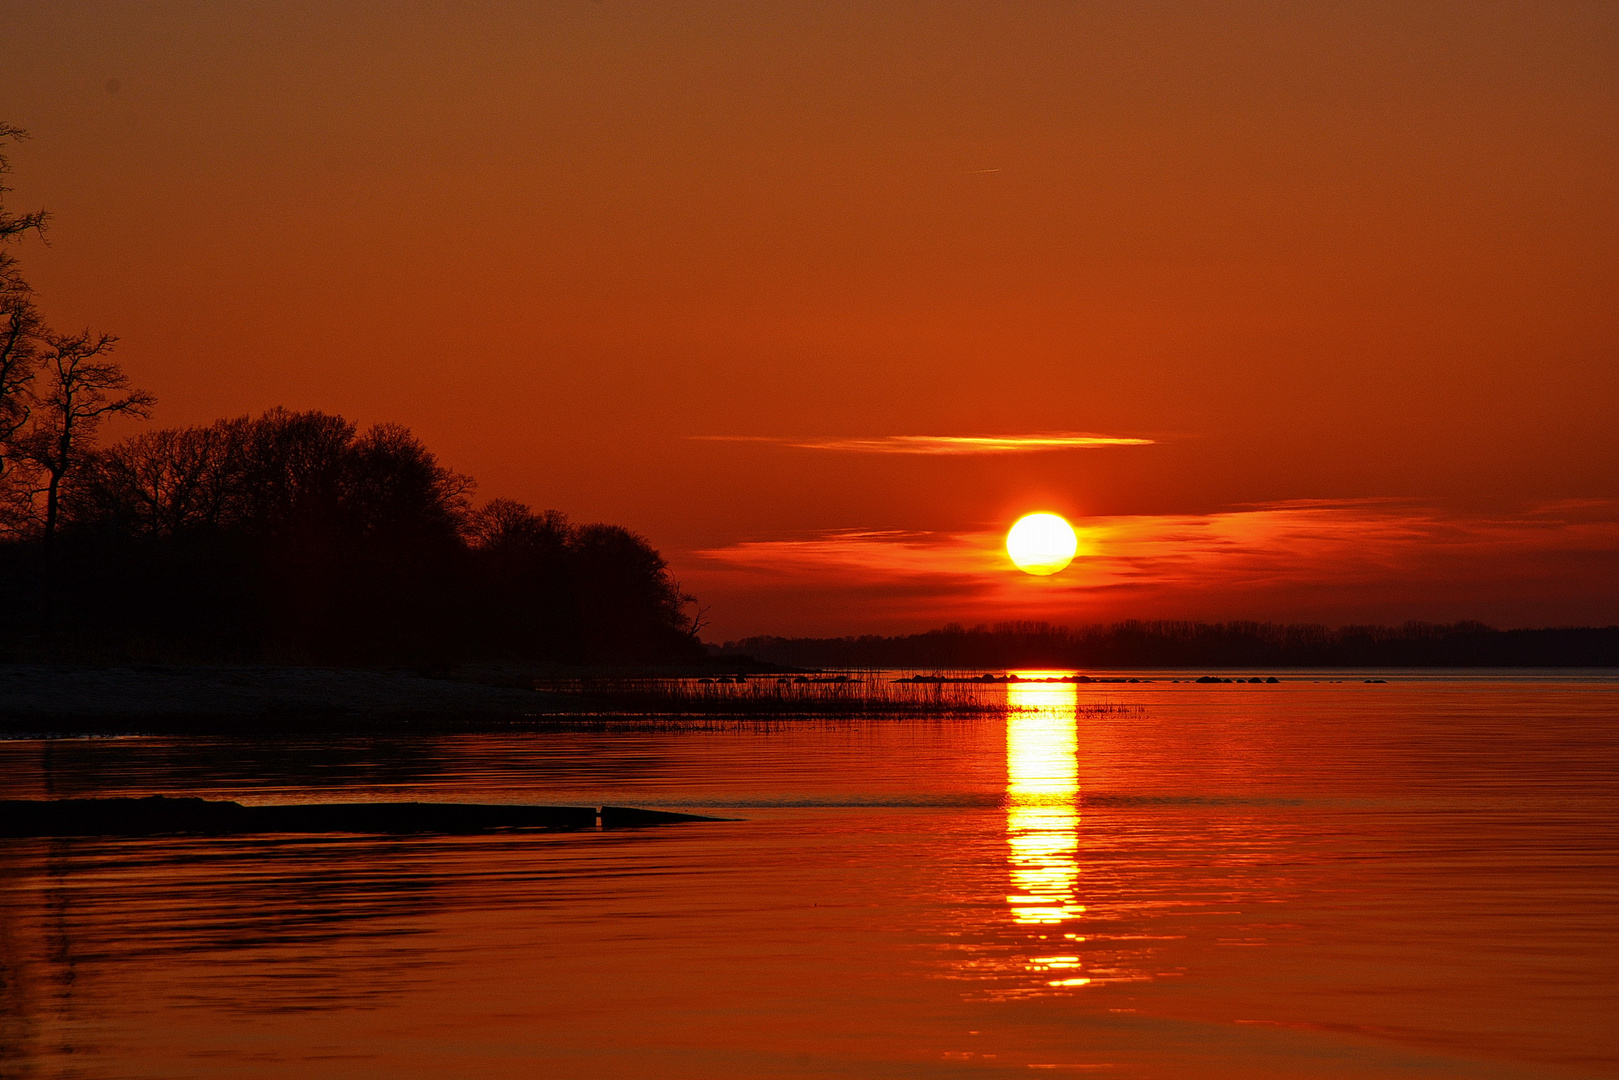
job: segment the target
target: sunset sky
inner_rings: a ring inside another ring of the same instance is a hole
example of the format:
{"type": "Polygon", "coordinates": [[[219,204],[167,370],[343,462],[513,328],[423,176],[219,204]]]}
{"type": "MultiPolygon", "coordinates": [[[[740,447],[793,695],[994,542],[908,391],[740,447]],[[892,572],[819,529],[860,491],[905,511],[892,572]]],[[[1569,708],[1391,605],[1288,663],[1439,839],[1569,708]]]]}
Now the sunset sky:
{"type": "Polygon", "coordinates": [[[118,333],[125,370],[160,399],[154,424],[194,424],[282,405],[407,424],[480,490],[643,532],[709,609],[711,640],[760,633],[897,632],[1023,617],[1073,624],[1136,617],[1344,622],[1477,619],[1503,626],[1619,622],[1619,11],[1613,3],[682,3],[671,1],[468,3],[0,4],[0,117],[33,133],[13,151],[13,209],[52,209],[50,240],[18,251],[52,321],[118,333]],[[1080,557],[1061,575],[1023,576],[999,547],[1012,520],[1034,509],[1064,513],[1080,533],[1080,557]]]}

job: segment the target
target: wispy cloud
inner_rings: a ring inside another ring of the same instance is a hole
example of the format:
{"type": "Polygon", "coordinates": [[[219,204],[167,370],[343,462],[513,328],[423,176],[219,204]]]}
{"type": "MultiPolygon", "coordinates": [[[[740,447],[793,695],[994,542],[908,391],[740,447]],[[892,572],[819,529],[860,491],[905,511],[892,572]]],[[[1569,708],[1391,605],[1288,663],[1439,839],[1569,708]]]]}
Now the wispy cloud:
{"type": "Polygon", "coordinates": [[[1023,435],[969,436],[898,435],[871,437],[827,437],[727,436],[723,435],[695,436],[690,438],[703,441],[766,443],[790,448],[878,454],[935,455],[971,455],[1020,453],[1119,446],[1153,445],[1152,439],[1103,435],[1079,432],[1046,432],[1023,435]]]}

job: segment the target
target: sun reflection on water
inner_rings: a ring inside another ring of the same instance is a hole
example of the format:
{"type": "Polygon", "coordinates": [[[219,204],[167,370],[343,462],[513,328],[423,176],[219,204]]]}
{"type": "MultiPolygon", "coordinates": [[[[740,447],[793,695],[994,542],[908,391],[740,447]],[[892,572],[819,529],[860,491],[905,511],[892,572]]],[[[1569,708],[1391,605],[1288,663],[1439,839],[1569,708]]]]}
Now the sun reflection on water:
{"type": "MultiPolygon", "coordinates": [[[[1008,683],[1009,705],[1007,736],[1007,831],[1012,892],[1007,899],[1015,923],[1055,929],[1081,916],[1085,910],[1078,900],[1078,832],[1077,691],[1071,683],[1008,683]]],[[[1052,956],[1031,959],[1031,964],[1058,977],[1079,967],[1078,956],[1052,956]]],[[[1087,980],[1057,977],[1051,985],[1078,985],[1087,980]]],[[[1045,672],[1015,672],[1024,677],[1045,677],[1045,672]]]]}

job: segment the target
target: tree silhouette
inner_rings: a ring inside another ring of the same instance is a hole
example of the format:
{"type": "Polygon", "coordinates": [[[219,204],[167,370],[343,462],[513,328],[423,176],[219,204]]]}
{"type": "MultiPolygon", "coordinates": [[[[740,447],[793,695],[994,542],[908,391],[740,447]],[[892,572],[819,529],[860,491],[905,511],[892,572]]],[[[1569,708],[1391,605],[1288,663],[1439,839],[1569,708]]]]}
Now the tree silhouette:
{"type": "Polygon", "coordinates": [[[86,331],[76,335],[48,335],[42,363],[45,385],[33,391],[38,405],[33,429],[23,443],[26,456],[46,472],[43,538],[47,553],[53,546],[60,514],[61,488],[64,477],[86,457],[99,423],[111,414],[149,418],[156,397],[142,390],[131,389],[120,366],[104,358],[118,341],[114,336],[86,331]]]}
{"type": "MultiPolygon", "coordinates": [[[[342,663],[403,663],[432,668],[464,660],[615,662],[690,660],[701,657],[689,604],[660,554],[642,537],[615,525],[572,525],[564,515],[497,498],[476,510],[469,505],[470,480],[446,467],[405,428],[384,423],[363,431],[340,416],[278,409],[200,427],[145,432],[81,456],[63,475],[47,603],[55,643],[101,655],[342,663]]],[[[6,561],[43,547],[43,536],[27,545],[0,545],[0,593],[4,593],[6,561]]]]}
{"type": "MultiPolygon", "coordinates": [[[[9,246],[31,232],[41,234],[50,216],[44,210],[15,214],[4,207],[4,195],[11,190],[4,182],[10,171],[9,159],[0,152],[0,535],[13,532],[27,519],[33,488],[30,464],[18,445],[32,414],[31,385],[39,363],[44,328],[29,287],[9,246]]],[[[26,131],[0,121],[0,145],[25,139],[26,131]]]]}

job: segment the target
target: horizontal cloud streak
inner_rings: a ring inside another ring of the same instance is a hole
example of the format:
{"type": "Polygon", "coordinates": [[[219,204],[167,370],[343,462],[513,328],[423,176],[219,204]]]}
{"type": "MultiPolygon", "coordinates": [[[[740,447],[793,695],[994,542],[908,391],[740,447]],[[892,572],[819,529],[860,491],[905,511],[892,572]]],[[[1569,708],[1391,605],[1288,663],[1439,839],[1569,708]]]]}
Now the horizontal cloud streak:
{"type": "Polygon", "coordinates": [[[961,533],[849,531],[746,542],[695,553],[682,579],[719,604],[732,603],[773,618],[749,617],[748,633],[808,629],[842,633],[1015,618],[1047,618],[1063,622],[1136,617],[1264,617],[1397,621],[1415,617],[1538,620],[1558,604],[1591,610],[1585,618],[1608,622],[1619,607],[1619,583],[1592,587],[1619,554],[1619,503],[1592,500],[1545,505],[1510,517],[1466,515],[1386,501],[1308,501],[1250,506],[1216,514],[1116,516],[1076,520],[1081,552],[1070,570],[1051,578],[1031,578],[1012,569],[999,530],[961,533]]]}
{"type": "Polygon", "coordinates": [[[970,455],[1020,453],[1119,446],[1153,445],[1154,439],[1112,436],[1076,432],[1049,432],[1024,435],[989,436],[941,436],[911,435],[835,438],[807,438],[760,436],[694,436],[690,438],[706,441],[765,443],[799,449],[825,450],[858,453],[924,455],[970,455]]]}

